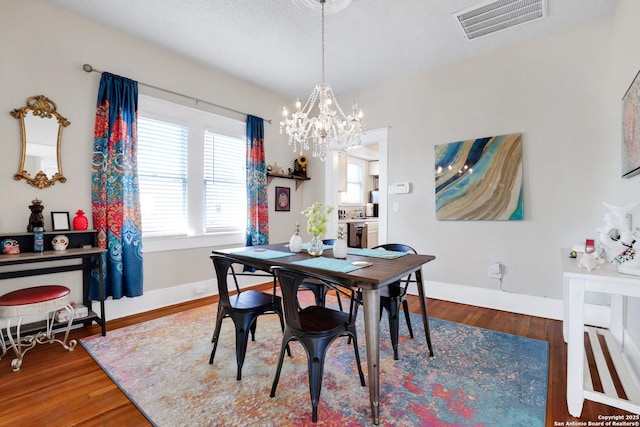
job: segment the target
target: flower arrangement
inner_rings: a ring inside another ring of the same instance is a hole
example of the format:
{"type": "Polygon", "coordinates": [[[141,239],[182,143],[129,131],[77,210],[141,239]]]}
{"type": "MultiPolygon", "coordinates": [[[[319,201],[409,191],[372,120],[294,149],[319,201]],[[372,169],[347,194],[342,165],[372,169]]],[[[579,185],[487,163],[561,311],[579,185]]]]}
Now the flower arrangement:
{"type": "Polygon", "coordinates": [[[337,233],[337,239],[343,240],[345,238],[345,234],[344,225],[342,225],[342,224],[338,226],[337,233]]]}
{"type": "Polygon", "coordinates": [[[333,211],[333,207],[328,205],[325,207],[321,202],[315,202],[309,207],[302,211],[303,215],[307,216],[307,232],[313,236],[320,236],[326,234],[327,228],[327,216],[333,211]]]}

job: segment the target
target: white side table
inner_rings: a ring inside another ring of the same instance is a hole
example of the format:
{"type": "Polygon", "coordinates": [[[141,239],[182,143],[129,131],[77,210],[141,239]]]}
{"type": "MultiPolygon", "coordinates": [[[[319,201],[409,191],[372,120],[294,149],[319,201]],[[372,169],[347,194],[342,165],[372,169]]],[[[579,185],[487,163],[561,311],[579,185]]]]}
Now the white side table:
{"type": "Polygon", "coordinates": [[[640,413],[640,391],[629,372],[621,355],[624,344],[624,301],[627,296],[640,297],[640,276],[629,275],[618,273],[615,265],[606,263],[589,273],[585,268],[578,267],[578,260],[569,258],[569,249],[561,249],[564,276],[563,329],[564,338],[568,345],[567,376],[567,403],[569,412],[572,416],[579,417],[582,411],[584,398],[635,413],[640,413]],[[586,291],[609,294],[611,315],[609,329],[584,326],[584,297],[586,291]],[[584,335],[587,332],[604,392],[594,391],[586,355],[584,335]],[[599,336],[603,336],[610,354],[616,372],[624,389],[627,399],[619,397],[606,362],[599,336]]]}

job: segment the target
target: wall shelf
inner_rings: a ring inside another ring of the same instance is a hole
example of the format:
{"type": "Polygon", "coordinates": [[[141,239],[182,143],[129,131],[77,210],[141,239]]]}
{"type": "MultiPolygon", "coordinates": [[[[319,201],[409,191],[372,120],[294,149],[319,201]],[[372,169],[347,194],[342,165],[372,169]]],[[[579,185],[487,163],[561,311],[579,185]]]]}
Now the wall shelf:
{"type": "Polygon", "coordinates": [[[268,172],[267,175],[267,186],[270,185],[271,181],[275,178],[279,178],[290,179],[295,180],[295,190],[297,190],[302,183],[303,181],[310,180],[310,178],[308,177],[297,176],[292,174],[285,174],[268,172]]]}

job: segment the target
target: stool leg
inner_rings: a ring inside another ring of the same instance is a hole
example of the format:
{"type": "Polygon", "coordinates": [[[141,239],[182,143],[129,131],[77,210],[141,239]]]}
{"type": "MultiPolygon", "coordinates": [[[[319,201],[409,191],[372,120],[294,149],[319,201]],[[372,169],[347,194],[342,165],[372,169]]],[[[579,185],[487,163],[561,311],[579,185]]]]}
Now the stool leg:
{"type": "Polygon", "coordinates": [[[52,312],[47,315],[47,328],[46,335],[40,333],[37,337],[38,344],[47,343],[59,342],[65,349],[69,351],[73,351],[76,344],[76,340],[73,340],[68,343],[67,342],[68,337],[73,320],[73,308],[70,304],[62,308],[67,310],[69,314],[69,319],[66,326],[65,331],[64,340],[57,339],[53,333],[53,327],[55,315],[55,312],[52,312]]]}
{"type": "Polygon", "coordinates": [[[23,347],[23,338],[21,338],[21,329],[22,317],[19,317],[18,323],[16,327],[16,340],[14,340],[10,330],[11,319],[8,319],[6,328],[8,337],[11,345],[13,349],[16,356],[11,362],[12,370],[16,371],[20,370],[22,364],[22,360],[25,353],[36,345],[37,341],[33,336],[29,336],[24,339],[28,345],[23,347]]]}

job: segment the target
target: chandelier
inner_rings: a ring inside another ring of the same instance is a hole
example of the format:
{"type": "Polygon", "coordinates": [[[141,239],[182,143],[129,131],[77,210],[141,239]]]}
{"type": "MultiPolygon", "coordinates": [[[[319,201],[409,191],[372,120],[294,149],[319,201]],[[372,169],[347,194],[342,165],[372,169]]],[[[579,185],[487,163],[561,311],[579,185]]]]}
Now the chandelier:
{"type": "Polygon", "coordinates": [[[362,119],[363,115],[356,102],[352,108],[352,113],[346,116],[337,101],[330,85],[325,82],[325,0],[318,0],[321,4],[322,26],[322,83],[316,85],[303,107],[299,97],[296,102],[296,111],[289,116],[287,109],[283,108],[284,119],[280,123],[280,133],[287,132],[289,145],[293,145],[293,151],[299,151],[302,156],[303,151],[312,148],[311,152],[312,156],[324,161],[328,152],[336,150],[344,150],[361,144],[360,138],[363,128],[362,119]],[[318,117],[308,117],[317,102],[318,117]]]}

